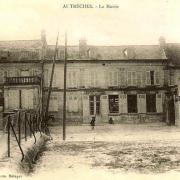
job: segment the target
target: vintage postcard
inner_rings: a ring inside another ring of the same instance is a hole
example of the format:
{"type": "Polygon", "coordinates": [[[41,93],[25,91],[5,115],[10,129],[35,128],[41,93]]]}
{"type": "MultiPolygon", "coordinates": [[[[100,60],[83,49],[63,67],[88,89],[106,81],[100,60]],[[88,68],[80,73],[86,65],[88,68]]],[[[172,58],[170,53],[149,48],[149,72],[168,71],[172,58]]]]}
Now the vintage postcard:
{"type": "Polygon", "coordinates": [[[0,0],[0,179],[30,179],[99,180],[125,179],[150,180],[169,179],[178,180],[180,176],[180,58],[180,25],[179,21],[180,13],[179,9],[180,5],[179,0],[60,0],[0,0]]]}

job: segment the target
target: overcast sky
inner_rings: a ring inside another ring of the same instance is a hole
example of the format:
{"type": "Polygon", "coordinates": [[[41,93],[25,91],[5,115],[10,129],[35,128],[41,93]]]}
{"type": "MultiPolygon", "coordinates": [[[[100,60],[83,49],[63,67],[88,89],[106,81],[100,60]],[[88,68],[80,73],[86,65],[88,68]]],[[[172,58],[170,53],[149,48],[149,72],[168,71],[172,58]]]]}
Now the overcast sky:
{"type": "Polygon", "coordinates": [[[60,39],[59,43],[62,44],[64,36],[63,35],[66,28],[68,32],[68,40],[69,44],[78,44],[79,38],[86,37],[88,44],[101,45],[139,44],[157,44],[159,36],[164,36],[168,42],[180,42],[180,0],[0,0],[0,40],[31,39],[39,39],[41,30],[45,28],[47,36],[47,40],[49,44],[55,44],[55,38],[57,34],[58,27],[59,25],[60,39]],[[81,2],[86,3],[90,3],[95,5],[100,4],[111,4],[118,5],[119,9],[67,9],[63,9],[63,4],[81,2]]]}

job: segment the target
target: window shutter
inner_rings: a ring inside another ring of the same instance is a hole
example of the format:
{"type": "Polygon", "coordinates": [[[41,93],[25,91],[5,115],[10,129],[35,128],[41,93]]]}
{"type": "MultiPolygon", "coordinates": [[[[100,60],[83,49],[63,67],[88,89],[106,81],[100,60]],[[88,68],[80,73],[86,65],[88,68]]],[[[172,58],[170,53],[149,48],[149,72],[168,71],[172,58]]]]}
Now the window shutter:
{"type": "Polygon", "coordinates": [[[161,72],[157,71],[155,73],[155,84],[158,85],[160,84],[160,73],[161,72]]]}
{"type": "Polygon", "coordinates": [[[85,83],[84,81],[85,87],[89,87],[90,83],[90,73],[87,68],[86,70],[85,68],[84,73],[85,78],[84,76],[85,83]]]}
{"type": "Polygon", "coordinates": [[[158,113],[162,113],[163,111],[163,106],[162,97],[162,93],[158,93],[157,95],[156,93],[156,109],[158,113]]]}
{"type": "Polygon", "coordinates": [[[135,86],[137,85],[137,76],[136,72],[132,72],[131,74],[132,80],[132,85],[135,86]]]}
{"type": "Polygon", "coordinates": [[[146,95],[144,94],[138,94],[137,97],[138,111],[138,113],[146,113],[146,95]]]}
{"type": "Polygon", "coordinates": [[[126,85],[125,80],[126,82],[125,71],[120,71],[119,74],[119,85],[121,86],[125,86],[126,85]]]}
{"type": "Polygon", "coordinates": [[[137,86],[140,87],[141,87],[142,83],[142,72],[137,72],[137,86]]]}
{"type": "Polygon", "coordinates": [[[19,90],[9,90],[8,104],[8,108],[13,109],[19,108],[19,90]]]}
{"type": "Polygon", "coordinates": [[[146,85],[151,85],[150,75],[150,71],[147,71],[146,74],[146,85]]]}
{"type": "Polygon", "coordinates": [[[132,85],[131,72],[128,72],[127,75],[128,77],[127,78],[128,86],[131,86],[132,85]]]}
{"type": "Polygon", "coordinates": [[[120,94],[119,97],[119,112],[122,113],[127,113],[127,94],[120,94]]]}
{"type": "Polygon", "coordinates": [[[109,72],[108,80],[109,82],[108,81],[109,86],[112,86],[113,84],[113,77],[111,76],[113,76],[112,72],[109,72]]]}
{"type": "Polygon", "coordinates": [[[101,95],[100,97],[100,101],[101,107],[100,105],[101,111],[100,111],[102,115],[103,116],[107,116],[109,111],[108,104],[108,95],[101,95]]]}
{"type": "Polygon", "coordinates": [[[89,107],[89,96],[88,95],[84,95],[83,98],[83,119],[86,120],[90,114],[89,107]]]}

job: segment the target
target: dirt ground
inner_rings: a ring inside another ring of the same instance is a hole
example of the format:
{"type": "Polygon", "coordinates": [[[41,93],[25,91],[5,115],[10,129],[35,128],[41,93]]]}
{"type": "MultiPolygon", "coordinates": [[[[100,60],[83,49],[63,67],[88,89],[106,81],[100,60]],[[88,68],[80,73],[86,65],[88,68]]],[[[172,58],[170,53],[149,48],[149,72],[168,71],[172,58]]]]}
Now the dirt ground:
{"type": "Polygon", "coordinates": [[[87,178],[100,179],[118,179],[123,175],[129,176],[130,175],[141,175],[146,177],[145,179],[150,176],[154,176],[158,177],[168,173],[176,173],[180,176],[180,128],[172,126],[167,126],[163,124],[150,124],[128,125],[122,124],[124,125],[100,125],[95,127],[95,130],[91,130],[90,126],[68,126],[66,130],[66,141],[62,141],[62,127],[54,127],[50,129],[53,137],[53,141],[49,142],[45,151],[44,151],[35,167],[34,172],[32,176],[46,175],[46,178],[49,173],[55,180],[59,173],[59,175],[68,179],[82,179],[87,178]]]}

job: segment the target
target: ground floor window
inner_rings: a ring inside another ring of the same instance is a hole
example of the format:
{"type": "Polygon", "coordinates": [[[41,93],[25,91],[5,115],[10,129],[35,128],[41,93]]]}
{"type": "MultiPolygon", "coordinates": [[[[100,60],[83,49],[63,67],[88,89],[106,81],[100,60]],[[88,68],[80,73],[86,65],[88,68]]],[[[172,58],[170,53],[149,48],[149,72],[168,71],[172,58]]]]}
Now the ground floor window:
{"type": "Polygon", "coordinates": [[[156,112],[156,94],[147,94],[146,97],[146,106],[147,112],[156,112]]]}
{"type": "Polygon", "coordinates": [[[95,95],[91,95],[89,98],[90,111],[90,115],[96,115],[94,114],[99,115],[100,113],[100,96],[99,95],[93,96],[95,95]]]}
{"type": "Polygon", "coordinates": [[[137,95],[127,95],[127,99],[128,109],[128,113],[137,113],[137,95]]]}
{"type": "Polygon", "coordinates": [[[109,112],[112,113],[119,113],[119,99],[118,95],[109,95],[109,112]]]}

